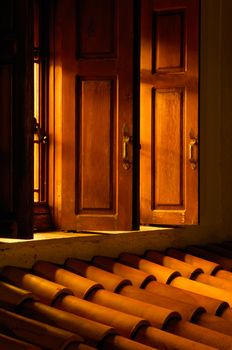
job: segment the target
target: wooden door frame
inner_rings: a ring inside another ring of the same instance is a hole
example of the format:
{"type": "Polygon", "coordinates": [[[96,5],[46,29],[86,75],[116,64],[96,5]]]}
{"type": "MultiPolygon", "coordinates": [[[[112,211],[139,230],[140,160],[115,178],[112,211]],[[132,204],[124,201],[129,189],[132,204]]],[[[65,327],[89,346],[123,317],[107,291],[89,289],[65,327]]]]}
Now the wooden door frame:
{"type": "Polygon", "coordinates": [[[132,224],[135,229],[139,229],[140,223],[140,48],[141,44],[140,40],[141,36],[140,30],[141,6],[140,2],[143,0],[134,0],[134,40],[133,44],[134,54],[134,60],[133,83],[133,94],[134,98],[133,113],[133,170],[134,168],[133,177],[133,183],[132,185],[133,195],[132,204],[133,202],[132,215],[132,224]]]}

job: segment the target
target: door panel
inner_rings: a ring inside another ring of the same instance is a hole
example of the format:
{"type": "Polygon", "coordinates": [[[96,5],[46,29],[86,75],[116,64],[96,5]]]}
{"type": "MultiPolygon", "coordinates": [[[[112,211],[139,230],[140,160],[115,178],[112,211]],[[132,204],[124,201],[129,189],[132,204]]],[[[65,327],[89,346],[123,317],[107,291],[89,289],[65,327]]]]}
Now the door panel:
{"type": "Polygon", "coordinates": [[[154,12],[152,20],[153,22],[153,27],[155,38],[155,42],[153,43],[155,52],[154,63],[154,71],[169,70],[184,70],[184,43],[185,45],[184,21],[185,15],[184,11],[169,10],[166,12],[154,12]]]}
{"type": "Polygon", "coordinates": [[[141,187],[140,199],[141,203],[141,224],[196,224],[198,220],[198,168],[197,164],[198,142],[198,12],[198,0],[163,1],[157,0],[143,0],[141,4],[141,107],[141,153],[141,187]]]}
{"type": "Polygon", "coordinates": [[[183,130],[183,89],[156,89],[153,93],[153,99],[152,103],[154,104],[152,117],[154,121],[154,129],[152,133],[155,142],[154,142],[152,151],[154,155],[153,160],[154,167],[152,188],[153,198],[154,198],[153,209],[170,209],[170,206],[182,208],[183,204],[183,196],[182,192],[183,186],[183,156],[182,158],[183,142],[182,138],[183,130]]]}
{"type": "Polygon", "coordinates": [[[115,127],[115,107],[114,109],[116,83],[115,79],[82,80],[81,77],[78,82],[77,97],[78,113],[77,124],[79,132],[77,138],[77,149],[80,150],[76,166],[77,172],[77,182],[78,186],[76,192],[77,196],[76,201],[77,205],[76,210],[76,214],[96,214],[104,211],[113,214],[115,213],[115,154],[114,145],[116,140],[115,127]]]}
{"type": "Polygon", "coordinates": [[[116,35],[117,7],[116,0],[100,0],[95,4],[90,0],[84,1],[77,1],[76,5],[77,9],[77,53],[78,57],[86,58],[107,57],[116,57],[116,35]]]}
{"type": "Polygon", "coordinates": [[[132,190],[133,170],[132,161],[133,157],[131,137],[133,130],[133,0],[97,0],[93,1],[85,0],[59,0],[56,19],[61,34],[57,36],[56,51],[56,56],[60,63],[61,71],[60,75],[62,102],[62,114],[61,118],[62,132],[62,150],[60,184],[60,201],[56,199],[58,210],[57,223],[62,229],[73,230],[132,230],[132,190]]]}
{"type": "Polygon", "coordinates": [[[0,167],[1,171],[0,180],[0,224],[1,236],[28,238],[32,237],[32,212],[33,198],[32,194],[33,186],[33,129],[32,125],[33,115],[33,78],[32,53],[33,47],[32,8],[31,1],[23,0],[0,1],[0,103],[1,109],[0,148],[0,167]]]}

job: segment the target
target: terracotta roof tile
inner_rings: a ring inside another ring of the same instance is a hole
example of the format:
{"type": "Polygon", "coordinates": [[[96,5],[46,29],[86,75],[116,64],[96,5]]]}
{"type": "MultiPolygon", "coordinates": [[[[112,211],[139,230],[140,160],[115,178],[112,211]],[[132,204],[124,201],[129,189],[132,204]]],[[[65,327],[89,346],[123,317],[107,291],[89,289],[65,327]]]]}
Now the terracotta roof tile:
{"type": "Polygon", "coordinates": [[[11,266],[7,266],[2,269],[1,274],[6,280],[11,282],[17,286],[21,288],[25,289],[31,292],[39,298],[42,302],[46,303],[50,303],[60,295],[63,294],[73,294],[72,291],[65,286],[55,283],[49,283],[49,287],[47,282],[47,280],[30,273],[23,269],[18,268],[11,266]]]}
{"type": "Polygon", "coordinates": [[[120,263],[111,258],[107,257],[97,256],[93,258],[91,262],[94,266],[102,268],[107,271],[111,272],[122,277],[126,278],[130,280],[134,286],[141,288],[143,288],[150,282],[156,280],[155,276],[150,274],[145,273],[145,272],[120,263]]]}
{"type": "Polygon", "coordinates": [[[211,251],[223,257],[225,257],[231,259],[232,259],[232,253],[229,249],[228,250],[226,246],[223,247],[217,244],[208,244],[205,246],[206,250],[207,250],[211,251]]]}
{"type": "Polygon", "coordinates": [[[78,335],[68,331],[51,326],[43,322],[39,322],[31,319],[3,309],[0,309],[0,326],[5,328],[9,333],[9,335],[13,335],[22,340],[30,342],[36,345],[54,350],[63,349],[68,345],[72,343],[78,344],[83,342],[83,338],[78,335]]]}
{"type": "Polygon", "coordinates": [[[161,252],[153,251],[150,250],[145,253],[144,257],[148,260],[156,263],[169,268],[177,270],[182,276],[187,278],[194,279],[201,273],[203,273],[203,271],[200,267],[196,267],[192,265],[187,263],[160,253],[161,252]]]}
{"type": "Polygon", "coordinates": [[[108,271],[104,271],[103,269],[99,269],[83,261],[70,258],[66,260],[64,265],[66,269],[79,275],[92,280],[99,283],[106,289],[113,292],[118,292],[124,286],[128,285],[132,285],[132,283],[129,279],[123,278],[116,274],[109,273],[108,271]]]}
{"type": "Polygon", "coordinates": [[[232,270],[232,259],[228,258],[212,252],[208,251],[205,248],[196,246],[189,246],[188,248],[187,246],[187,251],[194,255],[198,256],[210,261],[220,264],[223,268],[224,269],[230,271],[232,270]]]}
{"type": "Polygon", "coordinates": [[[15,286],[2,281],[0,281],[0,307],[5,308],[11,309],[18,305],[19,305],[26,300],[36,299],[35,298],[35,296],[30,291],[26,290],[24,290],[15,286]]]}
{"type": "Polygon", "coordinates": [[[84,344],[77,344],[79,345],[73,344],[71,344],[67,346],[66,345],[65,350],[97,350],[97,349],[91,346],[84,344]]]}
{"type": "Polygon", "coordinates": [[[47,279],[56,283],[61,284],[72,290],[73,294],[81,298],[86,298],[88,294],[92,292],[93,290],[97,290],[103,288],[100,284],[93,281],[89,279],[83,278],[79,275],[75,275],[61,267],[52,263],[44,261],[39,261],[34,264],[33,268],[33,272],[43,277],[47,278],[47,279]]]}
{"type": "MultiPolygon", "coordinates": [[[[151,324],[161,329],[167,321],[171,318],[180,318],[180,315],[176,311],[145,303],[140,301],[136,301],[130,298],[124,297],[103,289],[96,289],[90,294],[89,292],[86,298],[90,301],[100,305],[120,311],[128,314],[147,319],[151,324]]],[[[76,281],[76,277],[80,277],[73,273],[64,270],[54,264],[46,263],[46,265],[42,265],[42,263],[38,263],[41,265],[36,264],[36,271],[45,276],[50,278],[49,271],[47,274],[47,270],[53,269],[54,272],[52,276],[54,282],[59,282],[61,281],[60,277],[61,273],[67,274],[69,278],[63,279],[63,283],[67,286],[72,287],[73,294],[80,297],[82,288],[78,279],[76,281]]],[[[78,271],[84,274],[88,270],[79,268],[78,271]]],[[[88,279],[82,276],[83,285],[87,283],[88,279]]],[[[101,275],[101,271],[105,272],[99,269],[99,275],[101,275]]],[[[95,273],[96,279],[98,275],[95,273]]],[[[71,269],[74,269],[73,264],[71,269]]],[[[76,266],[78,263],[76,260],[76,266]]],[[[80,265],[83,265],[82,261],[80,265]]],[[[112,275],[108,274],[108,279],[110,275],[112,275]]]]}
{"type": "Polygon", "coordinates": [[[200,282],[217,287],[223,289],[230,291],[232,291],[232,281],[226,279],[220,278],[217,276],[213,276],[203,273],[205,274],[198,274],[200,275],[195,278],[196,281],[200,282]]]}
{"type": "Polygon", "coordinates": [[[142,271],[123,264],[119,263],[113,259],[106,257],[96,257],[91,261],[95,266],[99,267],[117,274],[123,277],[129,278],[134,286],[138,287],[143,288],[148,291],[165,298],[183,302],[187,304],[193,305],[205,308],[210,314],[220,315],[222,311],[228,308],[228,303],[215,299],[205,296],[200,295],[195,293],[185,291],[179,288],[163,284],[155,281],[155,276],[146,273],[142,271]]]}
{"type": "MultiPolygon", "coordinates": [[[[189,304],[174,300],[163,296],[164,295],[152,293],[136,287],[126,284],[120,284],[120,288],[116,287],[114,291],[120,294],[120,295],[129,297],[133,299],[139,300],[149,304],[154,305],[168,309],[177,311],[181,316],[182,318],[190,320],[198,313],[204,311],[204,308],[199,306],[189,304]]],[[[76,259],[70,259],[66,262],[65,267],[71,268],[73,272],[79,273],[83,276],[90,277],[96,281],[96,282],[100,282],[104,275],[104,279],[102,282],[104,288],[110,291],[111,289],[111,282],[117,275],[108,272],[106,276],[101,269],[76,259]],[[81,270],[80,266],[84,267],[81,270]]]]}
{"type": "Polygon", "coordinates": [[[232,281],[232,273],[228,271],[224,270],[223,271],[222,269],[217,271],[213,274],[217,277],[227,280],[232,281]]]}
{"type": "Polygon", "coordinates": [[[41,348],[35,345],[31,344],[30,344],[27,342],[22,341],[5,335],[4,334],[0,334],[0,340],[1,350],[41,350],[41,348]]]}
{"type": "Polygon", "coordinates": [[[95,345],[103,341],[103,339],[111,334],[115,334],[117,333],[114,328],[111,327],[104,324],[87,319],[68,312],[62,311],[56,308],[49,306],[37,301],[27,301],[22,304],[16,309],[19,313],[27,317],[30,317],[39,321],[45,322],[64,329],[68,330],[72,332],[77,333],[84,338],[88,340],[89,345],[95,345]]]}
{"type": "Polygon", "coordinates": [[[175,300],[180,300],[187,303],[195,305],[204,307],[209,313],[217,315],[221,315],[224,311],[224,310],[228,309],[229,305],[227,302],[204,295],[180,288],[171,285],[167,285],[157,282],[153,281],[148,284],[144,289],[153,293],[158,293],[164,296],[166,296],[175,300]]]}
{"type": "Polygon", "coordinates": [[[190,254],[183,251],[172,248],[168,248],[165,252],[167,255],[177,259],[185,262],[194,266],[199,267],[206,273],[211,274],[213,275],[216,271],[222,268],[219,264],[206,260],[190,254]]]}
{"type": "Polygon", "coordinates": [[[120,261],[121,261],[133,267],[137,267],[143,271],[154,274],[158,282],[162,283],[166,283],[179,288],[197,293],[203,295],[212,297],[227,302],[232,306],[232,295],[229,291],[209,285],[210,284],[201,283],[182,277],[180,271],[178,276],[177,274],[178,272],[172,269],[152,262],[133,254],[124,253],[120,255],[120,261]],[[163,277],[162,272],[163,272],[165,277],[163,277]]]}
{"type": "Polygon", "coordinates": [[[85,318],[93,320],[97,322],[101,322],[105,324],[115,328],[120,334],[124,336],[133,338],[133,337],[141,326],[148,326],[150,323],[146,320],[140,317],[123,313],[123,312],[116,310],[84,300],[82,300],[76,297],[68,296],[58,298],[56,302],[54,303],[54,307],[70,312],[85,318]]]}
{"type": "Polygon", "coordinates": [[[210,245],[202,247],[190,247],[186,251],[170,248],[164,253],[150,250],[143,256],[123,252],[118,259],[96,256],[90,263],[68,257],[63,267],[50,262],[38,261],[31,271],[8,265],[2,269],[0,287],[0,349],[40,349],[91,350],[96,349],[111,350],[147,350],[151,349],[210,350],[214,349],[231,350],[232,346],[232,260],[232,244],[210,245]]]}
{"type": "Polygon", "coordinates": [[[175,277],[180,276],[182,276],[180,272],[167,267],[161,266],[163,265],[153,263],[145,259],[134,254],[122,253],[119,258],[119,261],[133,267],[143,271],[147,273],[152,274],[155,276],[156,280],[162,283],[166,283],[169,284],[175,277]]]}

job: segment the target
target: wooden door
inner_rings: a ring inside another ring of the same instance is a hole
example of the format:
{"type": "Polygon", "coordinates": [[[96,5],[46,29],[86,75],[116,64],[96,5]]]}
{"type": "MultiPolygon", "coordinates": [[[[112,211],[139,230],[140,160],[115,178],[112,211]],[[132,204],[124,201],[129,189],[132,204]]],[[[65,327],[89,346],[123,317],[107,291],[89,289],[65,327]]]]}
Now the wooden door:
{"type": "Polygon", "coordinates": [[[0,3],[0,106],[1,110],[0,127],[0,235],[21,238],[28,238],[32,237],[33,187],[33,128],[32,124],[33,118],[33,60],[32,56],[33,50],[32,4],[31,0],[2,0],[0,3]]]}
{"type": "Polygon", "coordinates": [[[146,224],[194,224],[198,223],[198,94],[198,0],[142,0],[141,5],[141,133],[141,191],[140,195],[141,203],[141,223],[146,224]]]}
{"type": "Polygon", "coordinates": [[[60,116],[60,133],[57,137],[61,143],[60,181],[57,179],[57,223],[64,230],[130,230],[136,226],[133,217],[133,147],[132,143],[133,125],[133,46],[134,40],[133,25],[133,0],[59,0],[56,16],[56,60],[57,82],[56,93],[59,97],[58,88],[60,84],[60,100],[56,98],[58,115],[60,106],[63,113],[60,116]]]}

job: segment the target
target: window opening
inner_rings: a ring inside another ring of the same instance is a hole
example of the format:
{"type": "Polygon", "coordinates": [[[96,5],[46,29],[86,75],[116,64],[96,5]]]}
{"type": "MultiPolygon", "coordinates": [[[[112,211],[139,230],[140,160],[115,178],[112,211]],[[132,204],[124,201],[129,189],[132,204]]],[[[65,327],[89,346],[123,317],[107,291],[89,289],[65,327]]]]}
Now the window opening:
{"type": "Polygon", "coordinates": [[[49,53],[49,7],[45,0],[34,0],[34,230],[46,230],[51,227],[51,223],[48,204],[48,140],[47,136],[48,126],[48,100],[47,96],[48,92],[48,75],[49,53]]]}
{"type": "Polygon", "coordinates": [[[41,22],[42,2],[39,0],[34,1],[34,202],[47,202],[47,141],[46,133],[47,125],[46,86],[46,78],[47,72],[46,72],[48,57],[48,53],[44,41],[41,28],[41,22]]]}

